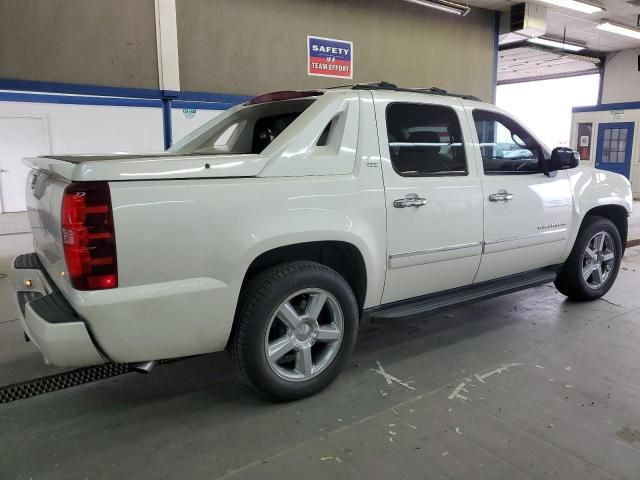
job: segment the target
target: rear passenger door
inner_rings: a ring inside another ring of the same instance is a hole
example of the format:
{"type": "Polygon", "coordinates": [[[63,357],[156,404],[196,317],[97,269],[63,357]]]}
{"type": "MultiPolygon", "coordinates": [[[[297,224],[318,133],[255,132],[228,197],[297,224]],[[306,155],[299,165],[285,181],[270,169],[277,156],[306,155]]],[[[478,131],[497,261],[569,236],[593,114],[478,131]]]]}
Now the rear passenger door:
{"type": "Polygon", "coordinates": [[[558,171],[547,177],[543,171],[543,158],[548,154],[539,142],[523,127],[509,116],[486,107],[467,109],[470,119],[475,128],[474,135],[478,145],[476,151],[481,160],[481,176],[484,199],[484,251],[476,282],[479,282],[549,266],[559,263],[568,241],[568,233],[572,219],[572,196],[567,171],[558,171]]]}
{"type": "Polygon", "coordinates": [[[471,133],[459,99],[418,94],[404,94],[400,96],[395,92],[373,91],[377,119],[387,210],[388,266],[382,303],[388,303],[466,285],[472,283],[480,262],[483,236],[482,227],[482,193],[471,144],[467,143],[471,133]]]}

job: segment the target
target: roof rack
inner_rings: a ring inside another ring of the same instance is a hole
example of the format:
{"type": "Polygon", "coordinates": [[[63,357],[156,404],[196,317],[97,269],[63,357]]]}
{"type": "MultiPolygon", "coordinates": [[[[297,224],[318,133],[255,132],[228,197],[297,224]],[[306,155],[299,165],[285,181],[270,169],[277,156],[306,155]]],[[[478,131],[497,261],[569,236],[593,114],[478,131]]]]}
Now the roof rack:
{"type": "Polygon", "coordinates": [[[380,81],[381,82],[358,84],[344,85],[332,88],[350,88],[356,90],[385,90],[407,92],[420,93],[453,97],[470,100],[480,101],[482,100],[474,95],[450,93],[443,89],[437,87],[423,88],[404,88],[388,82],[380,81]]]}

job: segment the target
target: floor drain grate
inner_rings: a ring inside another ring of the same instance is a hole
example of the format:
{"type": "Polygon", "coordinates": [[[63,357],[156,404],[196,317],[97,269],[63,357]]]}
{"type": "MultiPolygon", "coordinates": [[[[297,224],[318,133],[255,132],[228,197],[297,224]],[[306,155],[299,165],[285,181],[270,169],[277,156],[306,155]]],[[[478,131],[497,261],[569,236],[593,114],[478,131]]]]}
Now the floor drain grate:
{"type": "Polygon", "coordinates": [[[127,364],[108,363],[103,365],[78,369],[21,383],[0,387],[0,404],[13,402],[64,389],[128,373],[130,370],[127,364]]]}

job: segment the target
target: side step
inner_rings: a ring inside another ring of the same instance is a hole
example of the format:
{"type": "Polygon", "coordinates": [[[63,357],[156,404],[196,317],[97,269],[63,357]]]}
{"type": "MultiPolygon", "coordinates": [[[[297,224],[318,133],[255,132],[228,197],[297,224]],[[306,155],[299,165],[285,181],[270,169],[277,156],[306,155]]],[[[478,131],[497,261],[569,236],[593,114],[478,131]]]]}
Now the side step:
{"type": "Polygon", "coordinates": [[[391,319],[408,317],[421,314],[431,314],[452,307],[484,300],[551,282],[555,280],[557,272],[547,269],[542,269],[492,280],[473,285],[458,288],[380,306],[371,310],[370,319],[391,319]]]}

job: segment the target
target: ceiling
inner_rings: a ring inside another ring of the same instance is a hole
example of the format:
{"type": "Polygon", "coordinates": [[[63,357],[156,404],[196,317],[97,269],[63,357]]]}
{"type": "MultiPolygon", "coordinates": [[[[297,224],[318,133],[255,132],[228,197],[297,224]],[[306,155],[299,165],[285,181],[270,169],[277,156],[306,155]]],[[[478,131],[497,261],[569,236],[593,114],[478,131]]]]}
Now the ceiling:
{"type": "MultiPolygon", "coordinates": [[[[596,25],[603,19],[607,19],[631,26],[637,26],[638,16],[640,12],[640,2],[630,2],[622,0],[593,0],[605,8],[605,10],[596,14],[587,14],[534,1],[549,8],[547,20],[547,35],[562,39],[566,28],[566,41],[572,41],[586,45],[589,49],[600,52],[608,52],[640,47],[640,40],[635,40],[631,38],[596,29],[596,25]],[[635,7],[633,3],[639,3],[635,7]]],[[[513,4],[522,3],[522,1],[497,0],[470,0],[469,5],[495,10],[508,10],[513,4]]]]}
{"type": "MultiPolygon", "coordinates": [[[[500,50],[498,60],[498,84],[510,83],[593,73],[598,73],[599,58],[604,57],[605,53],[640,47],[640,40],[600,30],[595,27],[604,19],[631,26],[637,26],[640,13],[640,0],[585,0],[601,5],[605,10],[596,14],[588,14],[535,1],[532,1],[548,8],[548,12],[545,36],[583,45],[587,48],[581,52],[582,56],[571,54],[561,50],[536,46],[526,43],[527,37],[513,33],[500,34],[500,50]]],[[[501,11],[509,10],[511,6],[525,1],[495,0],[468,0],[471,6],[501,11]]]]}
{"type": "Polygon", "coordinates": [[[536,47],[530,47],[526,46],[506,49],[499,51],[497,84],[502,84],[562,77],[598,73],[597,58],[546,50],[536,47]]]}

